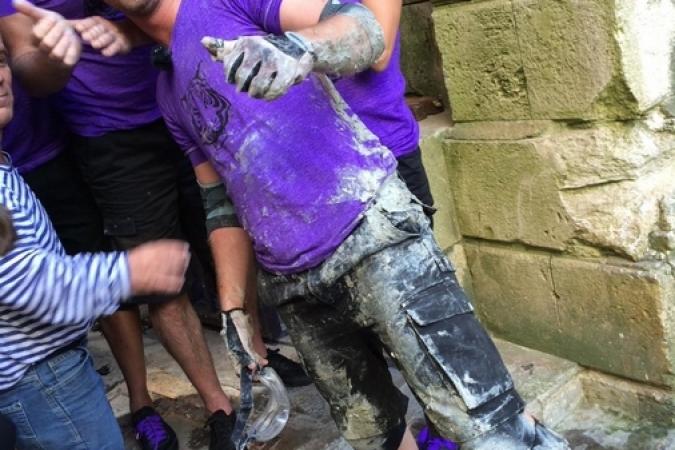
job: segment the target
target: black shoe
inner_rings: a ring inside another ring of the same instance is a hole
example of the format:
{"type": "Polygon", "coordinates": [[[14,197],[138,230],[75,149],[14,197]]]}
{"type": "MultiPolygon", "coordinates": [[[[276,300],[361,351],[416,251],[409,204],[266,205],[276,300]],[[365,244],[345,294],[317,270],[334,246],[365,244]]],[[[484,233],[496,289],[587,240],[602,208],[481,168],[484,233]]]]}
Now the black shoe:
{"type": "Polygon", "coordinates": [[[134,429],[136,433],[136,439],[143,450],[178,450],[178,440],[174,431],[161,417],[152,407],[146,406],[137,411],[132,414],[132,421],[134,429]]]}
{"type": "Polygon", "coordinates": [[[282,355],[278,349],[276,350],[268,349],[268,353],[267,358],[269,367],[273,368],[287,387],[297,387],[306,386],[312,383],[312,381],[305,371],[302,365],[282,355]]]}
{"type": "Polygon", "coordinates": [[[236,419],[236,415],[233,411],[229,416],[222,409],[215,412],[208,418],[207,423],[210,429],[209,450],[236,450],[232,438],[232,433],[234,429],[236,419]]]}

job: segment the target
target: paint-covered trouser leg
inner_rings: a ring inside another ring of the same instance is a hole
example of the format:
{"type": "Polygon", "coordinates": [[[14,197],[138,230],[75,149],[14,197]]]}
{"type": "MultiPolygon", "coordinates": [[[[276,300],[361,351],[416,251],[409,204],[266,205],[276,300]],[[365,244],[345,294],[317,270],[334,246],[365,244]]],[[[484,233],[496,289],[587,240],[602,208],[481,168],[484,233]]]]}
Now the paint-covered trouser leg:
{"type": "Polygon", "coordinates": [[[535,426],[521,415],[524,406],[493,343],[475,317],[471,306],[458,284],[452,267],[435,242],[421,208],[398,180],[391,180],[384,186],[375,203],[367,212],[362,223],[320,268],[289,277],[261,276],[261,297],[278,305],[298,351],[321,392],[330,404],[333,416],[344,435],[355,449],[388,449],[403,419],[404,405],[388,374],[379,352],[383,348],[390,353],[434,426],[444,436],[462,442],[465,449],[520,450],[536,448],[535,426]]]}

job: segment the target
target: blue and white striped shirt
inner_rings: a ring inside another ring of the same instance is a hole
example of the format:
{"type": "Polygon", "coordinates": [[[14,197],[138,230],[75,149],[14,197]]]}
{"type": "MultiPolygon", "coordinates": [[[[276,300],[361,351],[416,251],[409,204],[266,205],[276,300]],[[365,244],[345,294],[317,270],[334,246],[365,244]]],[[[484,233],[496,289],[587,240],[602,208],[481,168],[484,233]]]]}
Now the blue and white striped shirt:
{"type": "Polygon", "coordinates": [[[12,250],[0,257],[0,391],[9,388],[19,381],[30,366],[66,345],[84,336],[96,317],[112,314],[117,310],[121,301],[131,295],[130,277],[126,254],[118,252],[70,256],[66,255],[43,208],[17,171],[0,159],[0,202],[11,214],[17,237],[12,250]]]}

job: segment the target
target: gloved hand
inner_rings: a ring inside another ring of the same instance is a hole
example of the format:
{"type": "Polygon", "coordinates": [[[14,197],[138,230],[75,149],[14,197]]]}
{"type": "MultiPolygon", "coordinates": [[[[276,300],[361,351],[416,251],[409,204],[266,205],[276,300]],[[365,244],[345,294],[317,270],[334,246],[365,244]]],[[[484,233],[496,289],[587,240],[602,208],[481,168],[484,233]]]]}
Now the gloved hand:
{"type": "Polygon", "coordinates": [[[4,206],[0,205],[0,256],[2,256],[9,252],[12,248],[16,237],[11,214],[4,206]]]}
{"type": "Polygon", "coordinates": [[[231,41],[210,37],[204,37],[201,42],[215,60],[222,63],[227,81],[237,86],[238,91],[247,92],[251,97],[272,100],[286,93],[290,87],[304,80],[313,69],[314,58],[310,52],[296,41],[284,36],[270,35],[266,36],[247,36],[231,41]]]}
{"type": "Polygon", "coordinates": [[[232,359],[238,372],[241,365],[249,368],[253,372],[267,364],[266,360],[254,350],[253,341],[254,330],[249,315],[242,309],[238,308],[221,313],[223,326],[221,334],[226,344],[232,359]]]}

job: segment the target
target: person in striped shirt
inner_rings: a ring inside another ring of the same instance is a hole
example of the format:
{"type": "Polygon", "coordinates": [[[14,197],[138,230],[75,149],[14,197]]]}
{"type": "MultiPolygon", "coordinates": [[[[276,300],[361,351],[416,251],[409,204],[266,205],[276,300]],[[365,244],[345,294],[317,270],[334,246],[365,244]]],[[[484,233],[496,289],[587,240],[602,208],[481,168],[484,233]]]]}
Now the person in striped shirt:
{"type": "MultiPolygon", "coordinates": [[[[3,245],[3,252],[0,256],[0,415],[10,420],[16,429],[18,449],[48,448],[53,449],[124,449],[121,433],[106,398],[103,386],[84,344],[87,332],[95,318],[114,313],[124,301],[133,295],[154,293],[173,294],[181,290],[189,258],[187,244],[177,241],[159,241],[146,244],[128,252],[66,255],[42,206],[13,166],[8,153],[0,152],[0,204],[4,212],[0,215],[0,241],[3,245]]],[[[11,120],[13,110],[11,76],[4,44],[0,38],[0,130],[11,120]]]]}

